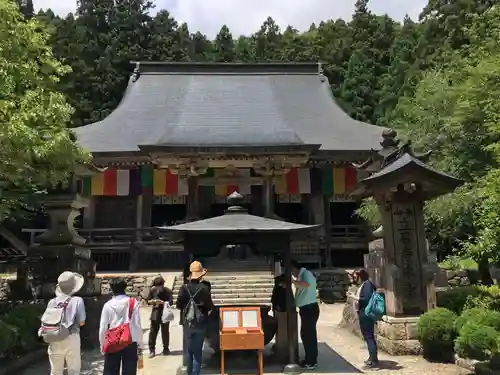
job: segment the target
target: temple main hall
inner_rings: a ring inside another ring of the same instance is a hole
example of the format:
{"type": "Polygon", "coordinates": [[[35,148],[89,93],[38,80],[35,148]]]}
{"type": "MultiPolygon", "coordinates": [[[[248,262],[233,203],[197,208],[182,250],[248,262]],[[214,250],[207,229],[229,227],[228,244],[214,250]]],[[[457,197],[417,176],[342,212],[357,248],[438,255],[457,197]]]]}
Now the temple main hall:
{"type": "MultiPolygon", "coordinates": [[[[249,213],[299,224],[321,224],[323,229],[291,245],[294,259],[317,267],[330,266],[348,267],[362,264],[362,255],[368,251],[368,227],[355,213],[361,202],[350,198],[348,192],[363,175],[352,166],[367,159],[373,149],[379,149],[384,128],[352,119],[338,106],[320,63],[203,63],[135,62],[131,66],[131,75],[121,103],[104,120],[75,129],[78,143],[92,153],[94,164],[103,170],[80,181],[80,194],[89,198],[89,204],[83,211],[82,228],[146,230],[221,215],[227,207],[226,199],[234,190],[244,196],[244,203],[249,213]]],[[[163,245],[148,254],[150,266],[162,267],[174,262],[173,255],[163,245]]],[[[108,257],[97,260],[101,267],[106,263],[119,264],[108,257]]]]}

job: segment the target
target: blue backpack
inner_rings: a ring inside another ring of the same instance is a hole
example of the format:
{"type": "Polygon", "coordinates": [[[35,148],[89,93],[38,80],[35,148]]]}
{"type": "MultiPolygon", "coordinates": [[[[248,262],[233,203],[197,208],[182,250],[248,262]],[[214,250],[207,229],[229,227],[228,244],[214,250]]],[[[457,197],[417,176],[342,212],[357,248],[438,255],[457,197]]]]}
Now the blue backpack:
{"type": "Polygon", "coordinates": [[[376,291],[372,295],[364,311],[365,315],[375,321],[381,320],[385,312],[385,299],[384,295],[376,291]]]}

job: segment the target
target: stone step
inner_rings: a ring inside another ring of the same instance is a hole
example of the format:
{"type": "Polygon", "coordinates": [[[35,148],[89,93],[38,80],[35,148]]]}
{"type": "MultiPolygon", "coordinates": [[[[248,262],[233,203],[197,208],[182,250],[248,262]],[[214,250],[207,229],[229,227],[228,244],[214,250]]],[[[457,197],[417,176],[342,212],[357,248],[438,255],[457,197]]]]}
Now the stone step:
{"type": "MultiPolygon", "coordinates": [[[[244,283],[211,283],[211,287],[212,293],[219,291],[232,290],[252,289],[253,290],[257,289],[261,290],[272,291],[274,284],[272,283],[250,283],[252,284],[244,283]]],[[[183,284],[176,284],[172,290],[178,290],[183,284]]]]}
{"type": "Polygon", "coordinates": [[[235,305],[239,304],[250,305],[270,305],[271,303],[271,299],[269,298],[247,297],[249,298],[229,298],[219,299],[214,298],[213,301],[215,305],[235,305]]]}
{"type": "Polygon", "coordinates": [[[269,273],[263,273],[261,274],[255,274],[233,275],[225,275],[221,274],[215,275],[211,275],[204,278],[204,280],[207,280],[211,282],[213,281],[220,280],[225,282],[229,280],[250,280],[254,281],[259,280],[274,280],[273,276],[269,273]]]}
{"type": "Polygon", "coordinates": [[[225,294],[234,292],[239,291],[253,291],[261,293],[273,293],[273,285],[266,286],[268,285],[248,285],[244,284],[242,285],[218,285],[212,286],[212,294],[221,293],[225,294]]]}

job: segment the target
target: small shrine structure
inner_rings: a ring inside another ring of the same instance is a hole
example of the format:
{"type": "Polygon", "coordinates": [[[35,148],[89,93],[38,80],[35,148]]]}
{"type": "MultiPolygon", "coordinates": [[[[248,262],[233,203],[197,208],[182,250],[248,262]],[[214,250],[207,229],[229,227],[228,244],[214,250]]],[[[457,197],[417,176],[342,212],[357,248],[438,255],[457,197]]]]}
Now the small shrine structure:
{"type": "MultiPolygon", "coordinates": [[[[391,129],[383,132],[382,148],[371,155],[364,163],[355,165],[357,169],[368,172],[372,174],[358,182],[351,195],[362,198],[373,197],[379,210],[382,226],[374,233],[374,237],[381,237],[370,253],[365,256],[365,266],[378,287],[384,290],[386,303],[386,316],[377,326],[378,342],[380,346],[391,354],[408,354],[420,352],[415,326],[419,315],[435,306],[434,277],[437,269],[429,256],[425,231],[423,210],[425,202],[452,191],[463,183],[462,181],[450,175],[435,170],[426,164],[431,152],[420,154],[413,151],[410,141],[402,144],[396,139],[397,133],[391,129]]],[[[357,330],[357,316],[352,307],[353,291],[346,305],[343,324],[357,330]]]]}
{"type": "MultiPolygon", "coordinates": [[[[167,227],[163,229],[182,235],[184,239],[185,268],[184,273],[186,280],[189,275],[189,262],[197,257],[208,257],[213,256],[219,252],[223,246],[238,244],[249,245],[254,253],[259,254],[281,255],[284,264],[287,296],[286,301],[286,313],[287,327],[286,331],[278,334],[285,334],[288,345],[286,353],[276,353],[282,359],[284,354],[287,360],[284,366],[284,373],[295,374],[302,372],[297,364],[298,358],[298,333],[297,316],[292,287],[292,273],[290,244],[293,238],[306,235],[312,231],[319,229],[319,225],[303,225],[251,215],[247,211],[242,205],[245,198],[237,192],[233,192],[227,199],[228,207],[224,215],[208,219],[167,227]]],[[[181,370],[177,374],[185,373],[181,370]]],[[[216,327],[217,333],[220,327],[216,327]]]]}

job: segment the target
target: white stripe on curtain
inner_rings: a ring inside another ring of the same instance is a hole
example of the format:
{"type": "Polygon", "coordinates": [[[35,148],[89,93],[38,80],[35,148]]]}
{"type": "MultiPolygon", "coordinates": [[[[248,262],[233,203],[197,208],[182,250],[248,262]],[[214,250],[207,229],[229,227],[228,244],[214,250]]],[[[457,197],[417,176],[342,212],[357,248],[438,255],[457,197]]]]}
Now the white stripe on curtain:
{"type": "Polygon", "coordinates": [[[310,174],[310,170],[307,168],[299,168],[298,171],[298,175],[299,193],[302,194],[310,194],[311,192],[310,174]]]}
{"type": "Polygon", "coordinates": [[[118,169],[117,172],[117,188],[116,195],[119,196],[128,196],[130,192],[129,190],[130,186],[130,171],[128,170],[124,170],[118,169]]]}

